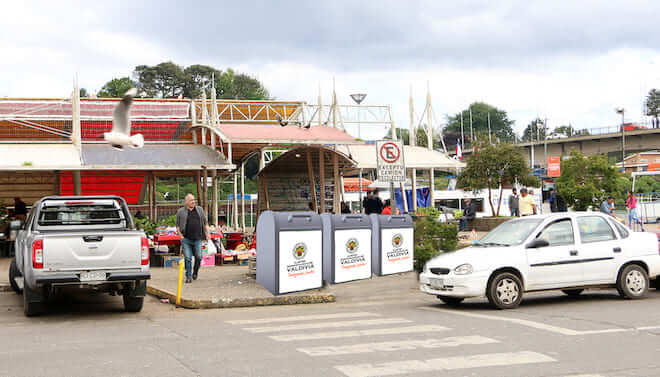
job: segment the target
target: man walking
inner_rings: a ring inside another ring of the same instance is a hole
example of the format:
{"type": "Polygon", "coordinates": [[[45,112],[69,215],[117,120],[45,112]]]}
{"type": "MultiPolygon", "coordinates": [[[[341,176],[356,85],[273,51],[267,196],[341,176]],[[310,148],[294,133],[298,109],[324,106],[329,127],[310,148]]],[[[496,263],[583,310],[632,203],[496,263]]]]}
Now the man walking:
{"type": "Polygon", "coordinates": [[[377,189],[369,193],[367,198],[366,198],[364,206],[365,206],[365,213],[370,214],[374,213],[377,214],[381,214],[384,207],[382,200],[379,198],[377,189]]]}
{"type": "Polygon", "coordinates": [[[536,213],[536,205],[531,195],[528,195],[527,188],[523,188],[520,190],[521,196],[519,202],[519,210],[521,216],[528,216],[532,215],[536,213]]]}
{"type": "Polygon", "coordinates": [[[519,217],[520,216],[519,209],[519,197],[517,193],[517,189],[514,187],[512,190],[512,194],[510,195],[508,199],[508,203],[510,211],[511,216],[515,217],[519,217]]]}
{"type": "Polygon", "coordinates": [[[191,283],[193,279],[197,280],[202,257],[202,240],[210,239],[208,221],[206,215],[201,207],[196,205],[195,198],[192,194],[187,194],[185,198],[185,206],[179,209],[176,214],[176,223],[177,231],[181,239],[185,262],[186,283],[191,283]],[[195,260],[194,271],[191,271],[192,259],[194,253],[195,260]]]}

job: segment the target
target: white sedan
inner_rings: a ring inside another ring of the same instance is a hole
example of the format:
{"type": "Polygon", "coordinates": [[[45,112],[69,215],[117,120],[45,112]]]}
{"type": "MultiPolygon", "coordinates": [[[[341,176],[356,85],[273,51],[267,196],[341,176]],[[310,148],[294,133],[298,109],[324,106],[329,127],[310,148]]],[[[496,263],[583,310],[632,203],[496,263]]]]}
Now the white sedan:
{"type": "Polygon", "coordinates": [[[578,295],[585,289],[615,287],[623,298],[636,299],[645,297],[649,288],[649,277],[654,279],[660,275],[660,255],[658,239],[654,233],[634,232],[611,217],[597,212],[573,212],[524,217],[510,220],[500,225],[470,247],[454,252],[445,253],[430,260],[420,275],[420,291],[436,296],[447,304],[458,304],[466,298],[486,296],[491,304],[500,309],[514,308],[519,305],[525,292],[560,290],[569,295],[578,295]]]}

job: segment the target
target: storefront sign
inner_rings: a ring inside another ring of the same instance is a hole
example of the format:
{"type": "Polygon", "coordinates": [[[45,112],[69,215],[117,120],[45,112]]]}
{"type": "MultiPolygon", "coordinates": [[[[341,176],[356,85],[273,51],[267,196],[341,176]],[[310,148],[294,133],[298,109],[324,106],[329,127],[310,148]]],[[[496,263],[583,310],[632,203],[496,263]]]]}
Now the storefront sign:
{"type": "Polygon", "coordinates": [[[385,140],[383,141],[377,141],[377,177],[379,181],[392,182],[405,182],[406,177],[403,153],[403,143],[400,141],[395,141],[385,140]]]}
{"type": "Polygon", "coordinates": [[[322,286],[322,233],[319,229],[312,231],[282,231],[279,235],[279,293],[286,293],[318,288],[322,286]]]}
{"type": "Polygon", "coordinates": [[[337,283],[361,279],[366,279],[371,277],[372,266],[371,265],[371,229],[352,229],[350,230],[336,230],[334,234],[335,258],[334,262],[335,270],[334,282],[337,283]]]}
{"type": "Polygon", "coordinates": [[[548,176],[551,177],[559,177],[560,175],[560,156],[549,156],[548,159],[548,176]]]}
{"type": "Polygon", "coordinates": [[[381,255],[382,271],[382,275],[392,274],[409,271],[413,269],[413,228],[404,228],[402,229],[381,229],[381,244],[382,250],[381,255]]]}

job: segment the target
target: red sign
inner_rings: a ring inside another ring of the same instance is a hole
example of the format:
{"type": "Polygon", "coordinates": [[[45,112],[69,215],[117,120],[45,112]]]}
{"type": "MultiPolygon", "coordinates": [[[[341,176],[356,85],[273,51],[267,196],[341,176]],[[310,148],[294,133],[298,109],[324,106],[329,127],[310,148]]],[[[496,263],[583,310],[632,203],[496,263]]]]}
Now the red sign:
{"type": "Polygon", "coordinates": [[[380,149],[380,155],[382,159],[388,163],[395,163],[399,158],[401,153],[399,147],[395,143],[389,142],[382,145],[380,149]]]}
{"type": "Polygon", "coordinates": [[[560,156],[551,156],[549,157],[548,158],[548,176],[551,177],[559,177],[560,175],[560,160],[561,162],[560,156]]]}
{"type": "Polygon", "coordinates": [[[651,161],[648,165],[648,171],[660,171],[660,163],[651,163],[651,161]]]}

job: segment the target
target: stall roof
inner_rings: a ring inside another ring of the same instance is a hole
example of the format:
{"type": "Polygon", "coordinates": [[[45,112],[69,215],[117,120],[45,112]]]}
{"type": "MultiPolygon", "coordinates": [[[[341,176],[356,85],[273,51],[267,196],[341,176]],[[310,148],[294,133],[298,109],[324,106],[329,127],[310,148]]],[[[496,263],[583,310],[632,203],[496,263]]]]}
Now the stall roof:
{"type": "Polygon", "coordinates": [[[126,148],[122,151],[118,151],[106,144],[83,144],[82,149],[83,168],[97,170],[118,170],[122,169],[141,170],[198,170],[203,166],[209,169],[234,170],[235,166],[229,162],[219,153],[204,145],[190,144],[147,144],[141,149],[126,148]]]}
{"type": "Polygon", "coordinates": [[[76,170],[81,168],[81,160],[77,149],[71,144],[29,144],[18,143],[14,144],[0,144],[0,170],[5,171],[56,170],[63,170],[67,169],[76,170]]]}
{"type": "Polygon", "coordinates": [[[224,135],[233,143],[296,144],[349,144],[357,142],[354,138],[347,133],[339,129],[326,126],[313,126],[308,129],[292,125],[283,127],[278,125],[235,124],[234,124],[221,124],[219,128],[224,135]]]}
{"type": "MultiPolygon", "coordinates": [[[[438,170],[453,171],[456,169],[465,167],[465,163],[454,159],[441,152],[430,150],[424,147],[412,146],[404,145],[404,160],[406,168],[427,169],[433,168],[438,170]]],[[[377,153],[375,144],[361,144],[359,145],[341,145],[337,146],[337,150],[357,162],[357,168],[364,169],[377,169],[377,153]]]]}

